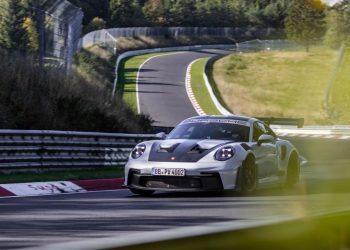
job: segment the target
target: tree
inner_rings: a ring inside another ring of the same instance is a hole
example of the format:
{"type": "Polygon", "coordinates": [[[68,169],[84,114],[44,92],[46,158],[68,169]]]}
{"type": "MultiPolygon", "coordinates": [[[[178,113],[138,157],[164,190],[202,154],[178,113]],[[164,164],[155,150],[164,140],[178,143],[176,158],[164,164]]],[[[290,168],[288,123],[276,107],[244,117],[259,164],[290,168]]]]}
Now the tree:
{"type": "Polygon", "coordinates": [[[27,34],[28,39],[27,42],[27,47],[30,52],[34,53],[38,51],[39,47],[38,33],[37,30],[36,26],[32,18],[30,17],[26,17],[23,23],[23,27],[25,30],[27,34]]]}
{"type": "Polygon", "coordinates": [[[285,29],[288,39],[295,42],[299,43],[305,46],[306,51],[310,51],[309,50],[310,45],[316,41],[321,39],[324,34],[325,28],[324,21],[324,17],[325,5],[319,0],[293,0],[289,9],[287,15],[285,22],[285,29]]]}
{"type": "Polygon", "coordinates": [[[350,41],[350,0],[346,0],[341,3],[333,7],[327,11],[326,17],[327,29],[325,37],[325,43],[332,48],[337,48],[344,42],[350,41]]]}
{"type": "MultiPolygon", "coordinates": [[[[69,0],[71,3],[81,8],[84,13],[83,23],[84,25],[88,25],[95,17],[99,17],[105,20],[109,19],[108,18],[109,12],[109,0],[69,0]]],[[[37,1],[39,0],[35,0],[33,1],[37,1]]]]}
{"type": "Polygon", "coordinates": [[[140,17],[141,9],[137,0],[110,0],[109,6],[110,12],[110,26],[117,27],[131,27],[136,25],[134,24],[138,24],[141,22],[138,19],[142,18],[142,14],[140,17]]]}
{"type": "Polygon", "coordinates": [[[279,0],[277,1],[272,1],[265,6],[263,8],[263,12],[264,26],[266,27],[283,28],[284,24],[283,22],[287,15],[290,5],[290,0],[279,0]]]}
{"type": "Polygon", "coordinates": [[[194,26],[196,25],[195,14],[194,14],[196,10],[195,1],[181,0],[177,0],[173,5],[171,9],[170,8],[171,25],[178,26],[194,26]]]}
{"type": "Polygon", "coordinates": [[[143,12],[147,21],[153,26],[167,26],[169,22],[169,10],[171,5],[169,0],[148,0],[145,4],[143,8],[143,12]]]}
{"type": "Polygon", "coordinates": [[[84,32],[85,34],[91,32],[95,30],[103,29],[106,28],[106,20],[105,22],[102,18],[98,17],[96,17],[91,20],[91,21],[88,25],[84,27],[84,32]]]}
{"type": "Polygon", "coordinates": [[[27,10],[24,6],[24,2],[20,0],[8,0],[6,1],[2,0],[0,3],[0,17],[1,15],[0,24],[0,45],[10,50],[18,50],[24,53],[27,49],[28,41],[28,35],[24,26],[25,17],[27,10]]]}

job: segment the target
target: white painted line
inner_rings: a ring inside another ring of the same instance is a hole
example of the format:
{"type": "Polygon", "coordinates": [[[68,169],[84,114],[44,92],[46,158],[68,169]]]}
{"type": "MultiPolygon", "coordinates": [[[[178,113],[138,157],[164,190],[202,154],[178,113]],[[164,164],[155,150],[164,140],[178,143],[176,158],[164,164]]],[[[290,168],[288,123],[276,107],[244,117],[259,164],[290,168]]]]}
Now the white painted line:
{"type": "Polygon", "coordinates": [[[218,110],[221,114],[226,115],[232,115],[232,113],[223,107],[215,95],[211,85],[207,76],[205,72],[205,70],[207,66],[209,60],[208,59],[204,65],[203,70],[203,78],[208,91],[212,101],[218,110]]]}

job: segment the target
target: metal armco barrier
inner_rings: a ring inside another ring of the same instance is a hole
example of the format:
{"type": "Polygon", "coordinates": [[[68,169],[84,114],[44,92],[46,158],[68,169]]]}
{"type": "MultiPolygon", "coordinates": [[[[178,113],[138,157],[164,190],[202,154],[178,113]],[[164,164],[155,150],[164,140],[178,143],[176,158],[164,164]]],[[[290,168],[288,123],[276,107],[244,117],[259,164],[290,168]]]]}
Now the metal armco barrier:
{"type": "Polygon", "coordinates": [[[140,141],[153,139],[155,135],[140,135],[118,134],[80,132],[51,131],[39,130],[31,130],[27,131],[21,130],[0,130],[0,173],[25,172],[39,172],[49,170],[61,170],[82,169],[124,166],[131,149],[140,141]]]}
{"type": "MultiPolygon", "coordinates": [[[[85,132],[57,131],[39,130],[0,130],[0,173],[29,172],[36,172],[60,170],[83,169],[94,169],[104,167],[123,167],[125,164],[132,148],[141,141],[157,139],[155,134],[120,134],[85,132]]],[[[309,160],[313,161],[322,159],[319,154],[326,157],[333,156],[339,159],[348,159],[348,148],[350,137],[350,130],[345,127],[341,127],[341,134],[333,138],[328,135],[324,137],[316,137],[320,134],[332,131],[340,133],[336,129],[328,127],[320,127],[312,129],[280,128],[276,129],[279,134],[295,143],[301,154],[309,160]],[[308,137],[304,137],[305,130],[309,132],[308,137]]],[[[168,128],[154,127],[154,133],[163,131],[169,133],[172,128],[168,128]]]]}

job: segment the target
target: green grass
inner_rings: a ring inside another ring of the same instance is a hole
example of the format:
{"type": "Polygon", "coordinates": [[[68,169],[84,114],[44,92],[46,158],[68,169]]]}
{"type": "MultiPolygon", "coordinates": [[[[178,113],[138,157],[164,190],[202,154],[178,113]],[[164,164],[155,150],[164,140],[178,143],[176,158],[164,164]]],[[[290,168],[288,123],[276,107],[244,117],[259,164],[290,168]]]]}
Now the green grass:
{"type": "Polygon", "coordinates": [[[325,89],[336,60],[337,52],[338,51],[319,46],[320,47],[312,47],[310,52],[306,53],[303,49],[299,49],[284,51],[276,51],[241,54],[233,54],[223,58],[214,63],[213,76],[221,96],[229,109],[235,113],[250,116],[300,117],[305,118],[305,124],[326,124],[330,122],[329,117],[323,109],[323,99],[325,89]]]}
{"type": "Polygon", "coordinates": [[[104,48],[97,45],[95,45],[85,49],[82,49],[75,55],[74,60],[74,66],[77,72],[85,79],[91,84],[96,85],[109,91],[112,89],[113,83],[115,77],[114,70],[116,58],[111,52],[104,48]]]}
{"type": "Polygon", "coordinates": [[[331,94],[331,107],[334,111],[334,118],[336,122],[340,124],[345,124],[343,123],[349,124],[350,120],[350,47],[348,46],[346,50],[339,69],[337,73],[337,76],[332,89],[331,94]]]}
{"type": "Polygon", "coordinates": [[[156,53],[148,54],[137,56],[127,58],[121,62],[118,72],[118,78],[117,93],[122,96],[125,103],[136,113],[137,113],[136,89],[136,80],[138,71],[141,65],[148,59],[154,56],[165,54],[171,54],[166,52],[164,53],[156,53]]]}
{"type": "Polygon", "coordinates": [[[72,171],[64,171],[56,172],[38,173],[36,174],[32,173],[10,174],[0,174],[0,184],[13,183],[39,182],[44,181],[61,181],[78,180],[99,179],[112,178],[116,178],[123,177],[124,172],[124,168],[106,168],[102,169],[92,170],[76,171],[78,170],[72,171]]]}
{"type": "Polygon", "coordinates": [[[193,63],[192,66],[190,74],[191,74],[191,86],[196,99],[200,106],[206,114],[221,114],[219,110],[217,110],[217,109],[214,103],[213,103],[205,83],[203,76],[204,67],[206,63],[208,60],[208,58],[202,58],[193,63]]]}

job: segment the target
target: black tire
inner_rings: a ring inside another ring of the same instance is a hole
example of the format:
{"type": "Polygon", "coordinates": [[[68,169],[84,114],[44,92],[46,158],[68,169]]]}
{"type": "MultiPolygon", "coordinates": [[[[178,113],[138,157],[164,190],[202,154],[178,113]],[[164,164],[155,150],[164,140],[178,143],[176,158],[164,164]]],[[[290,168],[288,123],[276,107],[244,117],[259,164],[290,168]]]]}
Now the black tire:
{"type": "Polygon", "coordinates": [[[151,190],[147,190],[137,189],[131,188],[130,191],[135,194],[137,195],[144,196],[150,196],[156,191],[151,190]]]}
{"type": "Polygon", "coordinates": [[[288,164],[286,180],[285,186],[288,187],[292,187],[296,185],[299,181],[300,173],[300,168],[299,159],[296,153],[293,153],[290,158],[288,162],[288,164]]]}
{"type": "Polygon", "coordinates": [[[240,187],[241,193],[246,194],[253,192],[256,189],[257,185],[257,170],[256,166],[255,159],[252,155],[249,155],[245,160],[242,165],[242,167],[240,171],[240,187]]]}

